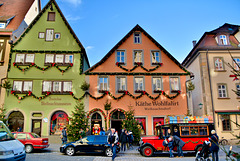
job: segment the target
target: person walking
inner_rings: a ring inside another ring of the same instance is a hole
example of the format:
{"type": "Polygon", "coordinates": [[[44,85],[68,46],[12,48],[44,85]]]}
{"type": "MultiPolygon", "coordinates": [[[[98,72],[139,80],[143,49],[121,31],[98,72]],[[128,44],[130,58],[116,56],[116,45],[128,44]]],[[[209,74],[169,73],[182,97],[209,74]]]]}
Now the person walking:
{"type": "Polygon", "coordinates": [[[104,131],[103,127],[101,127],[99,135],[105,135],[105,131],[104,131]]]}
{"type": "Polygon", "coordinates": [[[61,136],[62,144],[68,143],[67,142],[67,136],[66,127],[63,128],[60,138],[61,136]]]}
{"type": "Polygon", "coordinates": [[[109,143],[113,154],[112,157],[112,161],[114,161],[114,160],[116,156],[116,151],[118,140],[118,136],[116,132],[115,133],[115,128],[111,128],[111,131],[108,135],[108,143],[109,143]]]}
{"type": "Polygon", "coordinates": [[[91,132],[87,126],[86,129],[85,136],[87,136],[91,135],[91,132]]]}
{"type": "Polygon", "coordinates": [[[218,135],[217,135],[215,130],[212,130],[211,132],[212,136],[208,139],[211,141],[211,145],[210,150],[212,153],[212,157],[213,161],[218,161],[219,159],[218,155],[219,147],[219,139],[218,135]]]}
{"type": "Polygon", "coordinates": [[[132,142],[133,144],[134,139],[133,135],[131,131],[128,132],[128,137],[129,149],[131,149],[129,148],[133,149],[132,142]]]}
{"type": "Polygon", "coordinates": [[[81,128],[79,132],[80,136],[80,140],[81,139],[85,137],[85,133],[82,128],[81,128]]]}
{"type": "Polygon", "coordinates": [[[167,145],[169,148],[170,158],[173,158],[174,157],[173,152],[174,144],[173,146],[173,141],[172,137],[169,137],[168,139],[169,141],[167,145]]]}
{"type": "Polygon", "coordinates": [[[180,158],[184,157],[183,153],[182,148],[185,144],[185,142],[181,140],[178,136],[169,136],[173,139],[173,143],[176,147],[177,146],[178,157],[182,157],[180,158]]]}
{"type": "Polygon", "coordinates": [[[125,130],[121,133],[120,137],[121,149],[121,151],[125,151],[126,149],[126,144],[128,141],[128,135],[127,130],[125,130]]]}

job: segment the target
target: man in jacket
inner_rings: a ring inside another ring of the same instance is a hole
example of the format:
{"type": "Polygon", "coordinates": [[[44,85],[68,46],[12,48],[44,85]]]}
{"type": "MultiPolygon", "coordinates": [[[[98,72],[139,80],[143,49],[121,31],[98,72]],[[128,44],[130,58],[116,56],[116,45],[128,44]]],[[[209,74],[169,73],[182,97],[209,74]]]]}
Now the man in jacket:
{"type": "Polygon", "coordinates": [[[211,141],[211,145],[210,150],[212,153],[212,157],[213,161],[218,161],[219,159],[218,155],[219,147],[219,138],[214,129],[213,131],[212,129],[211,134],[212,134],[211,138],[208,139],[211,141]]]}
{"type": "Polygon", "coordinates": [[[173,143],[176,147],[177,146],[178,157],[182,157],[180,158],[184,157],[183,153],[182,148],[185,144],[185,142],[181,140],[178,136],[171,136],[169,137],[173,138],[173,143]]]}
{"type": "Polygon", "coordinates": [[[108,143],[109,143],[113,154],[112,157],[112,161],[114,161],[114,160],[116,156],[116,151],[118,140],[118,135],[115,131],[115,128],[111,128],[111,131],[108,135],[108,143]]]}

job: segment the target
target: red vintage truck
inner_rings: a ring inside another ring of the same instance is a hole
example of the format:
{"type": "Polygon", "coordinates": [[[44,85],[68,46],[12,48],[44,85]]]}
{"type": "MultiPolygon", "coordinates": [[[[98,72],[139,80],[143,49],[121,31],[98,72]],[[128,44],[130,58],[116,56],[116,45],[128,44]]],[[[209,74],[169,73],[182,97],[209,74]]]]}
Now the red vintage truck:
{"type": "MultiPolygon", "coordinates": [[[[202,145],[205,140],[209,140],[208,138],[211,130],[214,128],[213,123],[195,123],[197,122],[191,123],[173,123],[173,122],[168,124],[162,125],[157,125],[155,128],[155,136],[145,137],[141,137],[140,143],[140,147],[138,149],[141,155],[148,157],[152,156],[155,152],[155,154],[159,154],[168,153],[169,151],[170,150],[163,145],[163,141],[171,135],[177,135],[186,143],[183,147],[183,152],[195,152],[195,153],[202,149],[202,145]]],[[[175,146],[174,151],[178,150],[175,146]]]]}

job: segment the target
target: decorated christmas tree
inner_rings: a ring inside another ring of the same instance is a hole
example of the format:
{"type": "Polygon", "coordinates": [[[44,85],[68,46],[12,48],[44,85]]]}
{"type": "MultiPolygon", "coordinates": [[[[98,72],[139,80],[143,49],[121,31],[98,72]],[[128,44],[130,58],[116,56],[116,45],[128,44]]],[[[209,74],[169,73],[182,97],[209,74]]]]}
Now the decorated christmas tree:
{"type": "Polygon", "coordinates": [[[79,140],[80,138],[80,134],[79,132],[81,128],[85,131],[88,124],[87,114],[84,110],[84,104],[78,101],[74,108],[74,111],[72,111],[72,117],[69,117],[70,124],[69,124],[67,128],[68,140],[73,141],[79,140]]]}
{"type": "Polygon", "coordinates": [[[132,131],[134,137],[134,141],[139,141],[140,139],[140,133],[141,127],[139,123],[134,117],[134,110],[130,107],[129,106],[129,111],[126,111],[125,114],[125,120],[123,120],[122,127],[122,128],[127,130],[128,131],[132,131]]]}
{"type": "Polygon", "coordinates": [[[6,123],[7,119],[5,119],[6,115],[6,109],[3,104],[0,106],[0,121],[4,121],[2,122],[6,123]]]}

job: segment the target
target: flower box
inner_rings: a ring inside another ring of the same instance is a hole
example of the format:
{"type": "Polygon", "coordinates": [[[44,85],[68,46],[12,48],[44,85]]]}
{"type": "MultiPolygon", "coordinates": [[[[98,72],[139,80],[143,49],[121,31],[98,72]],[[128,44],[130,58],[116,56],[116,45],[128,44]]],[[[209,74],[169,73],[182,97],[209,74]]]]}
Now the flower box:
{"type": "Polygon", "coordinates": [[[142,93],[144,91],[142,90],[135,90],[135,93],[142,93]]]}

